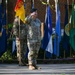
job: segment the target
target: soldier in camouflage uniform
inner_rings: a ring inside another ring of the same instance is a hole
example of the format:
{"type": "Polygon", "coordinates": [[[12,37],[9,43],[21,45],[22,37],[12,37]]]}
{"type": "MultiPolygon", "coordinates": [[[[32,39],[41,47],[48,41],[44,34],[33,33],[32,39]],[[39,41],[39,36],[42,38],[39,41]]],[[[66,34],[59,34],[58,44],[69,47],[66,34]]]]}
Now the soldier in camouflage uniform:
{"type": "Polygon", "coordinates": [[[26,33],[27,29],[26,31],[26,26],[20,19],[20,25],[19,22],[19,17],[15,17],[15,18],[13,26],[13,36],[14,34],[16,38],[16,42],[17,52],[17,56],[19,63],[19,65],[26,65],[25,61],[24,63],[25,59],[25,55],[27,48],[27,33],[26,35],[27,31],[26,33]]]}
{"type": "Polygon", "coordinates": [[[36,61],[40,47],[41,43],[41,23],[39,19],[37,17],[37,9],[33,8],[32,10],[31,8],[31,12],[30,15],[25,18],[25,22],[27,25],[28,32],[27,35],[27,43],[29,50],[28,57],[29,69],[32,70],[36,69],[40,69],[41,68],[36,66],[37,62],[36,61]]]}

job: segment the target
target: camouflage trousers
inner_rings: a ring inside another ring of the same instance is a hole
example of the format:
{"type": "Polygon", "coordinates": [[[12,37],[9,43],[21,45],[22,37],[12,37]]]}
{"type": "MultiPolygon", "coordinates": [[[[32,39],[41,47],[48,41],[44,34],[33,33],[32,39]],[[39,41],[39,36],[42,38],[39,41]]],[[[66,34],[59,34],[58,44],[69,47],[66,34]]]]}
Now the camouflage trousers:
{"type": "Polygon", "coordinates": [[[41,42],[31,42],[27,43],[28,45],[29,50],[28,57],[28,61],[29,65],[36,65],[37,63],[36,58],[37,60],[39,50],[40,48],[41,42]]]}
{"type": "Polygon", "coordinates": [[[16,37],[16,41],[17,53],[17,58],[19,62],[19,64],[23,63],[21,62],[25,60],[25,56],[27,49],[27,43],[26,39],[22,39],[18,40],[16,37]]]}

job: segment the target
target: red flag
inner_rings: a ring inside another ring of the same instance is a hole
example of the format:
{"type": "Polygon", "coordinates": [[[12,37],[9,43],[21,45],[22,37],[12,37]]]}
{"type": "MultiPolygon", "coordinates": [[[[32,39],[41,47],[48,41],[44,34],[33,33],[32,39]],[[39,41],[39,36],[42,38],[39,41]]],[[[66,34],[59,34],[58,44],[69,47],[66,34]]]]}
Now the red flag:
{"type": "Polygon", "coordinates": [[[25,17],[25,13],[24,4],[23,0],[17,0],[17,1],[14,11],[16,12],[16,16],[20,16],[18,17],[24,22],[25,17]]]}

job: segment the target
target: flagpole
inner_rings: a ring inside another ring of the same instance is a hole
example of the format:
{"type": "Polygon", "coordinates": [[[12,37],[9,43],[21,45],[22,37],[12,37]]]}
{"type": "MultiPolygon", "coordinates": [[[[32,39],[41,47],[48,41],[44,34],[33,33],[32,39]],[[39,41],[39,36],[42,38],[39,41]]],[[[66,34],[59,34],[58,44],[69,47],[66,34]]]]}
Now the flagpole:
{"type": "Polygon", "coordinates": [[[18,15],[19,20],[18,18],[19,22],[18,20],[19,26],[19,60],[21,63],[21,46],[20,39],[21,41],[20,34],[20,17],[18,15]]]}
{"type": "Polygon", "coordinates": [[[20,63],[21,61],[21,49],[20,44],[21,46],[20,41],[20,17],[18,23],[19,21],[19,55],[20,53],[19,58],[20,63]]]}
{"type": "MultiPolygon", "coordinates": [[[[69,1],[67,0],[68,10],[68,28],[69,26],[68,30],[70,30],[69,18],[69,1]]],[[[71,55],[71,46],[70,48],[70,57],[71,55]]]]}
{"type": "MultiPolygon", "coordinates": [[[[45,57],[46,51],[44,51],[44,59],[45,61],[45,57]]],[[[48,4],[49,4],[49,0],[47,0],[47,4],[48,4]]],[[[47,11],[47,6],[46,4],[46,13],[47,11]]]]}
{"type": "MultiPolygon", "coordinates": [[[[58,59],[58,55],[57,57],[58,51],[58,36],[56,32],[56,59],[58,59]]],[[[57,6],[58,4],[58,0],[56,0],[57,6]]],[[[57,7],[56,10],[57,12],[57,7]]]]}
{"type": "MultiPolygon", "coordinates": [[[[72,49],[70,45],[70,58],[71,56],[71,49],[72,49]]],[[[69,25],[69,31],[70,29],[70,23],[69,25]]],[[[74,0],[71,1],[74,2],[74,0]]],[[[68,1],[68,3],[69,3],[69,2],[68,1]]]]}
{"type": "MultiPolygon", "coordinates": [[[[0,0],[0,6],[2,4],[2,0],[0,0]]],[[[2,36],[2,31],[0,31],[0,36],[2,36]]],[[[1,11],[0,10],[0,12],[1,12],[1,11]]]]}
{"type": "MultiPolygon", "coordinates": [[[[8,0],[5,1],[6,5],[5,4],[6,8],[5,11],[6,9],[6,34],[8,34],[8,25],[7,27],[8,21],[8,12],[7,8],[8,0]]],[[[7,54],[7,58],[8,60],[8,56],[7,54]]],[[[7,53],[8,55],[8,50],[7,53]]],[[[5,8],[5,7],[4,6],[4,8],[5,8]]]]}
{"type": "Polygon", "coordinates": [[[7,9],[8,0],[6,0],[6,32],[8,35],[8,25],[7,27],[8,21],[8,9],[7,11],[8,7],[7,9]]]}
{"type": "MultiPolygon", "coordinates": [[[[74,26],[74,20],[73,22],[73,28],[74,26]]],[[[73,1],[74,3],[74,0],[73,1]]],[[[75,6],[75,5],[74,4],[74,6],[75,6]]],[[[73,8],[74,8],[74,7],[73,6],[73,8]]]]}
{"type": "MultiPolygon", "coordinates": [[[[68,4],[69,6],[68,0],[66,0],[66,2],[68,9],[69,9],[68,4]]],[[[65,49],[64,52],[64,59],[66,55],[65,49]]],[[[69,22],[69,16],[68,18],[68,22],[69,22]]],[[[69,10],[68,11],[68,16],[69,14],[69,10]]],[[[69,25],[70,24],[68,24],[68,25],[69,25]]]]}
{"type": "MultiPolygon", "coordinates": [[[[58,37],[55,31],[56,44],[56,60],[58,58],[57,55],[57,51],[58,47],[57,43],[58,41],[58,37]]],[[[58,0],[55,0],[55,10],[57,10],[56,5],[57,7],[58,0]]]]}
{"type": "MultiPolygon", "coordinates": [[[[45,57],[46,51],[44,51],[44,59],[45,61],[45,57]]],[[[49,6],[49,0],[47,0],[47,3],[49,6]]],[[[46,6],[46,13],[47,11],[47,5],[46,6]]]]}
{"type": "MultiPolygon", "coordinates": [[[[69,14],[69,0],[67,0],[68,10],[68,16],[69,14]]],[[[68,23],[68,30],[70,31],[70,23],[68,23]]],[[[71,56],[71,45],[70,47],[70,58],[71,56]]],[[[68,22],[69,22],[70,15],[68,18],[68,22]]]]}

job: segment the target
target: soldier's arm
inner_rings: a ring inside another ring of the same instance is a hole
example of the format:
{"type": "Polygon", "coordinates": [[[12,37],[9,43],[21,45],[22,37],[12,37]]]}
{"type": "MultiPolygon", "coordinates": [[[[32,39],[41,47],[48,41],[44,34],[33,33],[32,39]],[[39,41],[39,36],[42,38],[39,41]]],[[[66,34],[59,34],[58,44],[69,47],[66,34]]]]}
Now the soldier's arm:
{"type": "Polygon", "coordinates": [[[32,22],[32,17],[31,16],[27,16],[25,19],[25,24],[30,24],[31,20],[32,22]]]}
{"type": "Polygon", "coordinates": [[[41,23],[41,40],[43,38],[44,34],[44,23],[41,23]]]}

